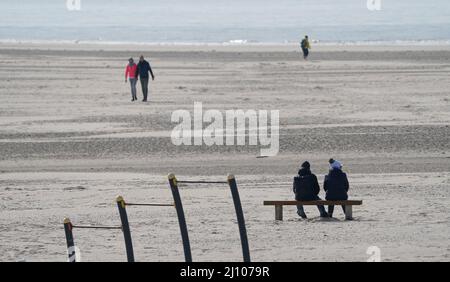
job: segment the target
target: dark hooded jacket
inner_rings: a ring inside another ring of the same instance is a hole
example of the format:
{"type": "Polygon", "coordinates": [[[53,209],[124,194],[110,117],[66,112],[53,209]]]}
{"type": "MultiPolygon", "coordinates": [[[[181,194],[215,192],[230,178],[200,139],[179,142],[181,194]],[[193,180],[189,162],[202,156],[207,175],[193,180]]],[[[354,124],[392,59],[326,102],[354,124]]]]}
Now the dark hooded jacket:
{"type": "Polygon", "coordinates": [[[149,78],[149,72],[153,78],[154,76],[154,75],[151,67],[148,61],[144,60],[143,62],[139,62],[137,66],[137,72],[136,77],[140,77],[142,79],[149,78]]]}
{"type": "Polygon", "coordinates": [[[319,193],[320,189],[316,175],[312,174],[312,173],[309,169],[301,168],[298,176],[294,177],[293,188],[294,194],[295,192],[295,197],[297,201],[307,201],[316,200],[319,193]]]}
{"type": "Polygon", "coordinates": [[[349,183],[346,174],[342,170],[338,169],[334,169],[329,172],[329,174],[325,176],[324,185],[324,189],[326,193],[326,200],[347,200],[348,198],[349,183]]]}

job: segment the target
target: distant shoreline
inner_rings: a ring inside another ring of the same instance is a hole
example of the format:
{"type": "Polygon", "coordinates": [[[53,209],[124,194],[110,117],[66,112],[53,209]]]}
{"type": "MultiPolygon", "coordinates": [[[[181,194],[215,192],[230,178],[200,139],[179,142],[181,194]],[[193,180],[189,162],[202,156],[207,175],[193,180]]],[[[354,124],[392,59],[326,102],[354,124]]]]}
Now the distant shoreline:
{"type": "MultiPolygon", "coordinates": [[[[238,52],[291,52],[299,50],[299,43],[244,43],[240,44],[224,43],[136,43],[114,42],[86,42],[64,41],[26,41],[18,42],[0,40],[0,50],[60,50],[83,51],[183,51],[215,51],[238,52]]],[[[364,51],[366,52],[375,51],[450,51],[450,39],[449,41],[399,42],[367,42],[353,43],[349,42],[345,43],[333,42],[312,42],[312,52],[347,51],[364,51]]]]}

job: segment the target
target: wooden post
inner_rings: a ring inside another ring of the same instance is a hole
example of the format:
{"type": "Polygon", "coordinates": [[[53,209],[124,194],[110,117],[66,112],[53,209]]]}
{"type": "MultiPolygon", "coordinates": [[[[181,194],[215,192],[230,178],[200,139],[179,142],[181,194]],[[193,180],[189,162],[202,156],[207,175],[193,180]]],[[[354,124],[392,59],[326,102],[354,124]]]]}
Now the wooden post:
{"type": "Polygon", "coordinates": [[[345,205],[345,210],[346,220],[353,220],[352,213],[352,205],[347,205],[346,207],[345,205]]]}
{"type": "Polygon", "coordinates": [[[177,213],[182,238],[185,257],[185,262],[192,262],[192,258],[190,245],[187,226],[186,223],[185,216],[181,199],[177,183],[177,180],[174,174],[168,174],[168,178],[170,186],[173,196],[177,213]]]}
{"type": "Polygon", "coordinates": [[[128,262],[135,262],[134,255],[132,241],[130,228],[129,225],[128,218],[126,210],[126,205],[124,200],[123,197],[119,196],[116,198],[117,206],[118,204],[119,213],[122,225],[122,230],[124,235],[127,258],[128,262]]]}
{"type": "Polygon", "coordinates": [[[241,241],[243,256],[244,262],[251,262],[249,247],[246,229],[244,216],[241,202],[236,181],[234,176],[230,174],[228,177],[228,183],[230,187],[233,199],[237,217],[238,222],[241,241]]]}
{"type": "Polygon", "coordinates": [[[72,224],[69,218],[65,218],[64,221],[64,226],[66,239],[68,251],[68,254],[69,262],[74,263],[76,262],[76,256],[75,247],[72,230],[72,224]]]}
{"type": "Polygon", "coordinates": [[[283,219],[283,206],[281,205],[275,205],[275,220],[277,220],[282,221],[283,219]]]}

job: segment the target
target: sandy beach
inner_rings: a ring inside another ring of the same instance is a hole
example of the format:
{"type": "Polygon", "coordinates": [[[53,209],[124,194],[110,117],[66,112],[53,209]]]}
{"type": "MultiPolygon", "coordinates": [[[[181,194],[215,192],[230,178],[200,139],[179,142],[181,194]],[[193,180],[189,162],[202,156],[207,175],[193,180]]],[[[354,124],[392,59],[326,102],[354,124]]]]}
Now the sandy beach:
{"type": "MultiPolygon", "coordinates": [[[[228,173],[236,175],[245,214],[252,257],[253,261],[367,261],[366,249],[372,246],[380,247],[382,261],[450,261],[450,46],[313,46],[310,60],[305,63],[295,45],[265,46],[138,46],[0,44],[0,261],[67,261],[66,246],[62,221],[69,216],[74,223],[116,225],[120,223],[114,200],[117,194],[132,202],[173,202],[166,175],[173,172],[180,180],[225,180],[228,173]],[[171,123],[171,114],[178,109],[193,111],[194,102],[202,102],[204,108],[224,111],[232,109],[280,110],[280,152],[276,157],[258,158],[260,148],[253,146],[174,146],[169,135],[176,124],[171,123]],[[336,209],[335,219],[319,219],[316,207],[307,207],[308,220],[299,220],[294,207],[285,207],[285,222],[275,222],[273,207],[263,207],[263,200],[292,200],[292,179],[303,160],[309,160],[322,185],[330,156],[341,160],[349,177],[351,198],[363,200],[365,204],[354,208],[355,221],[346,222],[340,209],[336,209]],[[131,102],[129,85],[124,83],[124,69],[130,56],[136,58],[143,53],[151,63],[157,79],[151,83],[149,103],[131,102]]],[[[241,261],[242,257],[234,209],[229,189],[226,185],[185,185],[180,187],[189,230],[194,261],[241,261]]],[[[128,211],[137,261],[180,261],[184,259],[176,214],[173,208],[145,208],[129,207],[128,211]]],[[[95,231],[77,230],[74,236],[84,261],[126,261],[125,250],[121,231],[95,231]]]]}

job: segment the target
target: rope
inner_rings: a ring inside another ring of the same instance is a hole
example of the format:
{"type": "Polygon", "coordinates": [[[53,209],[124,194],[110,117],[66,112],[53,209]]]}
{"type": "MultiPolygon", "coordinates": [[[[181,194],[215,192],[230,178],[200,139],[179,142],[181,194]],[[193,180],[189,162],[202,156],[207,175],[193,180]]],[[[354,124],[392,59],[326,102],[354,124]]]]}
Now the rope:
{"type": "Polygon", "coordinates": [[[122,227],[120,226],[85,226],[79,225],[81,226],[76,225],[72,225],[73,228],[84,229],[122,229],[122,227]]]}
{"type": "Polygon", "coordinates": [[[178,181],[178,183],[183,184],[228,184],[228,182],[224,181],[178,181]]]}
{"type": "Polygon", "coordinates": [[[147,204],[143,203],[145,204],[133,203],[126,203],[127,206],[150,206],[159,207],[172,206],[173,208],[174,204],[147,204]]]}

